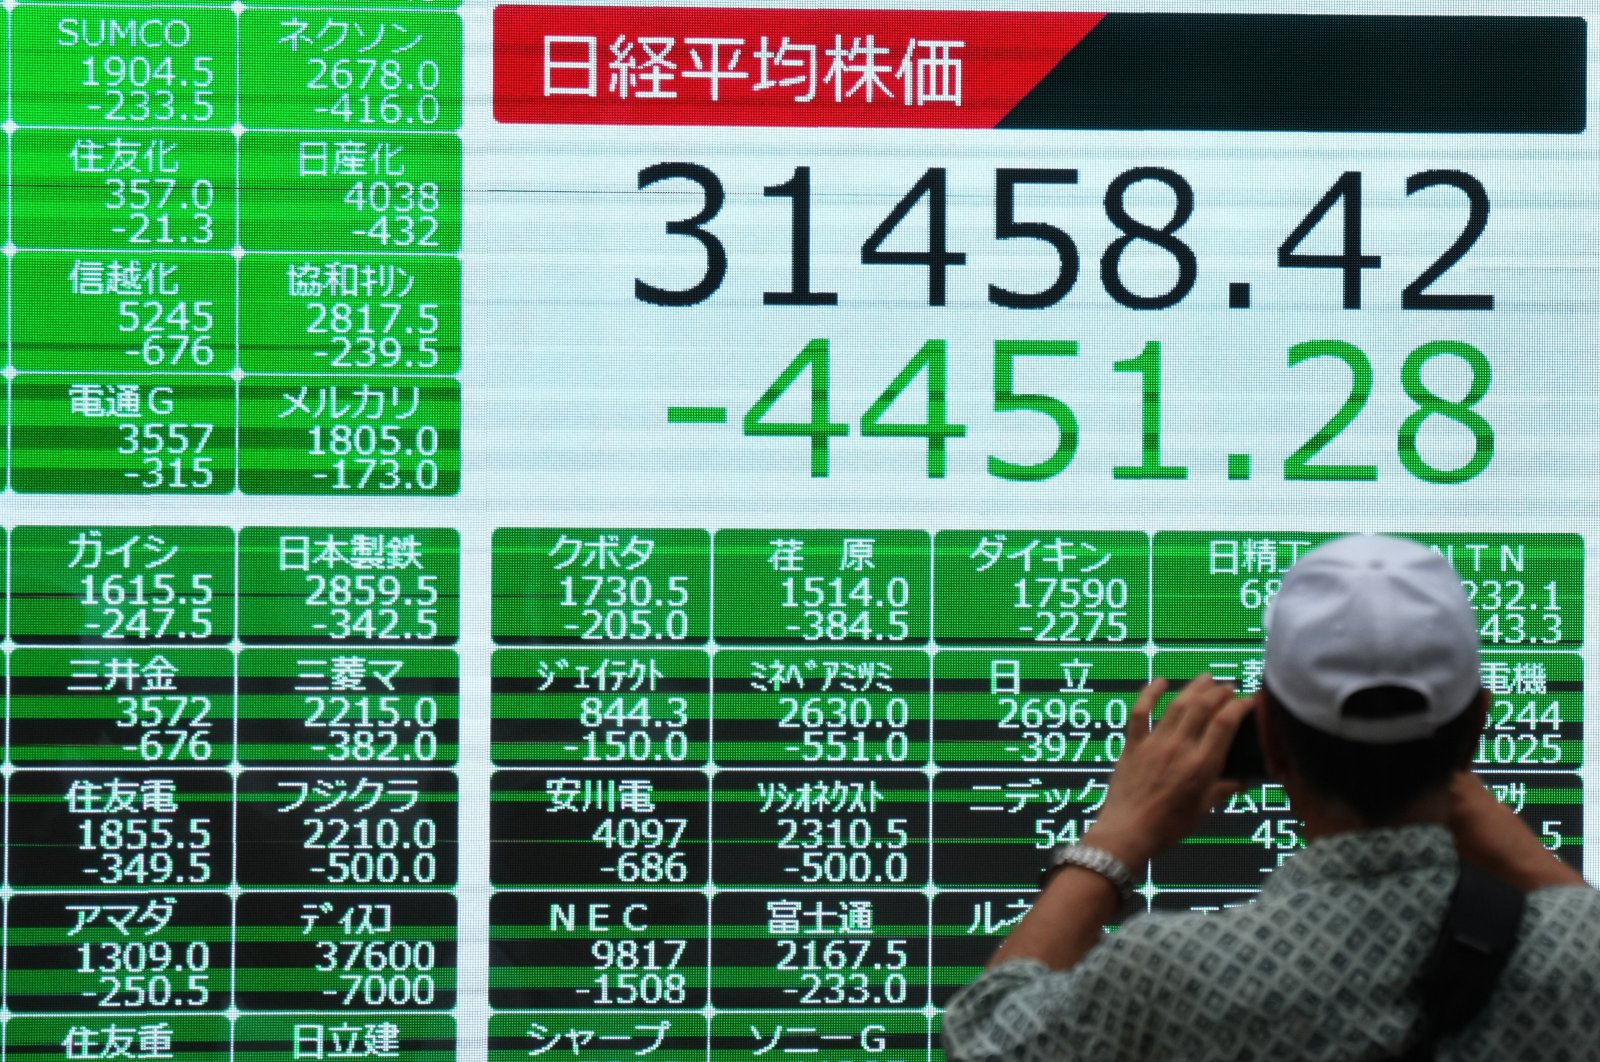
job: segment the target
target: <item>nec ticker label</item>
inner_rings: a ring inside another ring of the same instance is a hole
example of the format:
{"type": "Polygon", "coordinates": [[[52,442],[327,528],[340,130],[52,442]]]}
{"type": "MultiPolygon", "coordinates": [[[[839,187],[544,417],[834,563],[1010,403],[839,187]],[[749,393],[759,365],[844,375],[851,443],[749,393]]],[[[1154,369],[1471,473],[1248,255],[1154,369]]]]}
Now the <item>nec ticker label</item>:
{"type": "MultiPolygon", "coordinates": [[[[1597,166],[1592,12],[1583,3],[1380,5],[1319,0],[1264,15],[1168,10],[1027,11],[348,2],[88,5],[22,0],[6,12],[6,341],[0,577],[5,702],[4,1052],[62,1058],[515,1060],[938,1059],[939,1011],[1030,906],[1040,862],[1099,816],[1140,687],[1208,672],[1259,690],[1265,610],[1292,560],[1335,533],[1366,530],[1408,535],[1451,560],[1476,611],[1491,711],[1472,764],[1557,857],[1582,867],[1595,797],[1587,532],[1596,515],[1597,166]]],[[[1140,909],[1206,912],[1245,902],[1306,837],[1282,788],[1269,782],[1239,793],[1141,872],[1140,909]]]]}

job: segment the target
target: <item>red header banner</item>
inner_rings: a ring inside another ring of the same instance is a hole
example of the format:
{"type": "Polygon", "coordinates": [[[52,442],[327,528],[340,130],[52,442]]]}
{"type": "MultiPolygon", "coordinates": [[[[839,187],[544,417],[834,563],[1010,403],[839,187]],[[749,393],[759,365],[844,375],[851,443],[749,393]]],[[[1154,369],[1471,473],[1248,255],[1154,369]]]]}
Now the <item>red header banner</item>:
{"type": "Polygon", "coordinates": [[[1070,52],[1104,16],[1092,13],[831,10],[503,5],[494,14],[494,115],[502,123],[783,127],[936,128],[992,128],[1070,52]]]}

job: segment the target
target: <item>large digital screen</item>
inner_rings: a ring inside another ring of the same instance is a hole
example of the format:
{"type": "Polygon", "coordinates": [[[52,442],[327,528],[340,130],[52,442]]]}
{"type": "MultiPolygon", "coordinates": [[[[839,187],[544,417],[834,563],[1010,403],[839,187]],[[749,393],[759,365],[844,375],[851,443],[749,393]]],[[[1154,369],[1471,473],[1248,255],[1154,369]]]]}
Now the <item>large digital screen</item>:
{"type": "MultiPolygon", "coordinates": [[[[702,1062],[770,1057],[934,1062],[942,1008],[1028,908],[1047,852],[1094,822],[1139,688],[1208,672],[1259,689],[1264,608],[1297,555],[1342,532],[1412,536],[1452,561],[1478,614],[1491,712],[1473,764],[1555,854],[1600,880],[1595,845],[1595,580],[1585,547],[1600,506],[1600,199],[1593,4],[1574,2],[1100,4],[572,5],[399,0],[142,4],[6,0],[4,477],[3,1056],[15,1059],[702,1062]]],[[[1208,912],[1243,903],[1306,838],[1280,786],[1263,782],[1214,809],[1195,836],[1139,869],[1141,909],[1208,912]]]]}

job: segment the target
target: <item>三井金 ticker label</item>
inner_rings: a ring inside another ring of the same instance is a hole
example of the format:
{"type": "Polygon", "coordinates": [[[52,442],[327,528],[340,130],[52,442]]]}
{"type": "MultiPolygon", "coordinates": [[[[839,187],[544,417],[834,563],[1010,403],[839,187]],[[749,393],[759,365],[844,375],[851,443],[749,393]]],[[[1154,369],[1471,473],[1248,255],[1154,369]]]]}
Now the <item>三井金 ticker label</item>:
{"type": "Polygon", "coordinates": [[[188,766],[225,765],[233,759],[233,657],[227,650],[142,646],[135,648],[20,648],[11,653],[10,761],[19,766],[188,766]]]}

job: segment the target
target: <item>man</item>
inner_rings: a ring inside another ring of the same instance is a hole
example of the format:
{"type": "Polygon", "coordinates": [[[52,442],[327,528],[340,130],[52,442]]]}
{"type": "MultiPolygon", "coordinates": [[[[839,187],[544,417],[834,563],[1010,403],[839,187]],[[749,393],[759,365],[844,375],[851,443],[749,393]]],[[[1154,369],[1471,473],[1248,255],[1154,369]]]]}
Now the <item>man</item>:
{"type": "Polygon", "coordinates": [[[1152,729],[1148,720],[1166,685],[1158,680],[1143,691],[1129,720],[1127,744],[1098,819],[1079,845],[1056,851],[1042,891],[978,980],[950,1002],[943,1025],[948,1062],[1155,1062],[1394,1059],[1418,1036],[1420,1010],[1412,989],[1436,939],[1458,874],[1458,854],[1528,893],[1516,945],[1488,1003],[1456,1036],[1441,1041],[1440,1060],[1600,1060],[1600,897],[1467,771],[1489,700],[1480,685],[1475,617],[1451,565],[1421,545],[1387,537],[1351,535],[1306,554],[1289,572],[1268,611],[1264,694],[1243,700],[1205,675],[1187,685],[1152,729]],[[1271,774],[1284,785],[1310,845],[1269,877],[1256,903],[1209,915],[1147,913],[1106,937],[1101,926],[1117,921],[1134,873],[1142,881],[1145,862],[1192,831],[1206,810],[1235,788],[1220,779],[1225,755],[1243,720],[1255,713],[1271,774]]]}

